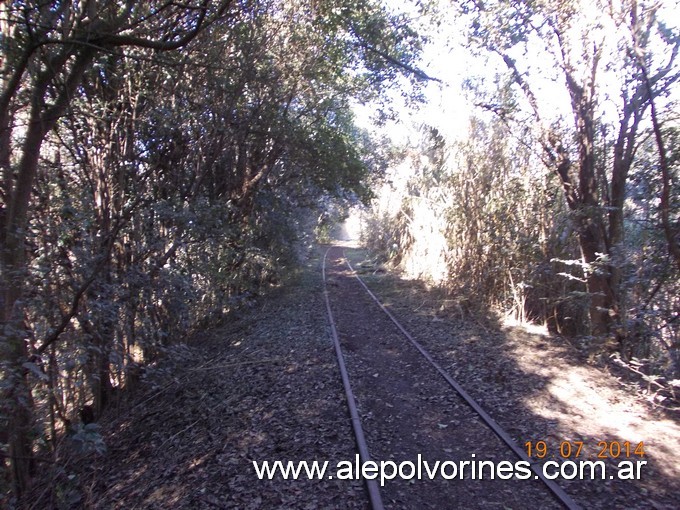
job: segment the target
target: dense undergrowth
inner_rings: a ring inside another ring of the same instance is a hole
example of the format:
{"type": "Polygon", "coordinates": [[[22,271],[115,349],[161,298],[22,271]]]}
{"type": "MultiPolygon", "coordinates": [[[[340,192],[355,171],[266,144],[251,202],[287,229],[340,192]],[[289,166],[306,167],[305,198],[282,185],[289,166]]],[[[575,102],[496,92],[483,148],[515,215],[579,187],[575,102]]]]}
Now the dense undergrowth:
{"type": "Polygon", "coordinates": [[[680,332],[677,317],[679,289],[679,272],[668,252],[666,242],[652,197],[660,192],[658,179],[650,171],[649,154],[642,151],[634,168],[624,218],[625,242],[595,264],[584,263],[578,244],[574,215],[560,195],[558,179],[533,158],[530,149],[515,142],[503,123],[473,121],[468,142],[447,142],[436,130],[425,128],[419,141],[403,149],[401,164],[391,169],[371,208],[361,212],[362,240],[377,259],[400,268],[408,278],[419,278],[442,291],[443,295],[468,314],[487,309],[514,321],[544,323],[550,331],[571,337],[592,356],[622,360],[629,369],[673,389],[680,374],[680,332]],[[617,304],[609,313],[613,320],[609,332],[593,334],[589,312],[593,299],[586,280],[592,271],[619,278],[617,304]]]}
{"type": "Polygon", "coordinates": [[[50,464],[60,465],[66,442],[99,449],[95,422],[130,389],[160,355],[196,331],[219,323],[226,315],[279,283],[281,273],[299,263],[300,255],[344,206],[368,198],[367,176],[380,166],[372,138],[354,126],[350,103],[375,101],[387,109],[386,91],[395,87],[409,97],[419,86],[397,78],[411,73],[424,40],[407,23],[373,0],[329,2],[207,0],[199,2],[93,2],[3,2],[0,8],[0,263],[1,382],[0,417],[3,474],[0,478],[0,506],[30,505],[31,484],[50,464]]]}

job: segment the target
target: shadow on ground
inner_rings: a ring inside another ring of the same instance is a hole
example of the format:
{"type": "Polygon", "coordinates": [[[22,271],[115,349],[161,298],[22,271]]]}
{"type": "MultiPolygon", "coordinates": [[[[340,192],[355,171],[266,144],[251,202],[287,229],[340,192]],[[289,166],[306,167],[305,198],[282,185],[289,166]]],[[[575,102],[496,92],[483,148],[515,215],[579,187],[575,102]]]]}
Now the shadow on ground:
{"type": "MultiPolygon", "coordinates": [[[[583,508],[678,508],[680,489],[680,425],[677,418],[653,408],[639,396],[627,389],[613,376],[587,363],[584,357],[564,338],[530,331],[521,327],[504,327],[486,310],[464,310],[439,290],[428,288],[423,282],[401,279],[395,274],[375,270],[376,265],[369,263],[361,276],[387,307],[406,328],[515,440],[519,446],[527,448],[530,441],[534,453],[546,453],[544,460],[602,461],[606,467],[605,479],[600,479],[602,470],[596,467],[596,480],[579,480],[578,466],[574,480],[557,479],[559,483],[583,508]],[[637,472],[639,466],[641,479],[618,479],[637,472]]],[[[356,268],[366,256],[366,251],[346,248],[346,254],[356,268]]],[[[564,464],[566,478],[574,475],[572,464],[564,464]]],[[[588,466],[584,478],[591,478],[588,466]]],[[[508,450],[508,461],[513,456],[508,450]]]]}
{"type": "MultiPolygon", "coordinates": [[[[110,451],[103,457],[85,456],[65,467],[38,506],[44,508],[338,508],[366,508],[367,500],[362,483],[336,480],[257,480],[253,460],[352,460],[355,448],[337,367],[331,348],[321,293],[320,251],[298,278],[221,328],[207,332],[177,349],[151,371],[139,392],[118,414],[110,414],[100,425],[110,451]]],[[[560,456],[560,447],[572,446],[572,460],[596,460],[602,446],[631,444],[631,449],[644,440],[646,462],[640,480],[559,481],[569,494],[585,508],[678,508],[680,432],[677,421],[655,411],[619,386],[617,379],[587,364],[564,339],[529,333],[521,329],[504,329],[480,310],[467,314],[421,283],[370,270],[362,276],[400,321],[514,438],[518,444],[546,442],[548,458],[560,456]],[[574,459],[577,442],[584,445],[579,459],[574,459]]],[[[627,455],[625,451],[615,460],[607,459],[607,475],[618,473],[614,465],[627,455]]],[[[348,248],[347,255],[356,263],[365,256],[361,251],[348,248]]],[[[640,459],[631,451],[630,460],[640,459]]]]}

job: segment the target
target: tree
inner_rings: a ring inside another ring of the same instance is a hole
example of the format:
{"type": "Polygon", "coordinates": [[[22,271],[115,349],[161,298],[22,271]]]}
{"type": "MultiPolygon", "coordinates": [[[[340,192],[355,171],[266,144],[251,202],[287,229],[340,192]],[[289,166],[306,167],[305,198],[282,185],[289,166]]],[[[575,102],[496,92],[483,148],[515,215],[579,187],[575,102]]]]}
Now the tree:
{"type": "Polygon", "coordinates": [[[2,359],[5,371],[5,395],[12,408],[3,410],[8,419],[9,441],[9,455],[12,466],[12,481],[16,495],[21,495],[28,486],[30,475],[30,393],[26,380],[26,351],[21,294],[26,272],[25,244],[30,203],[44,140],[66,111],[84,75],[98,54],[126,47],[142,47],[160,51],[170,51],[184,46],[196,36],[206,22],[216,20],[224,14],[230,2],[213,3],[206,0],[194,6],[182,6],[170,2],[122,3],[92,0],[87,2],[5,2],[2,6],[2,83],[0,91],[0,164],[2,168],[1,192],[4,204],[0,218],[0,234],[2,269],[0,284],[0,323],[3,327],[2,359]],[[25,122],[25,133],[19,134],[17,127],[25,122]]]}
{"type": "Polygon", "coordinates": [[[560,178],[565,199],[572,213],[586,273],[587,288],[590,298],[590,321],[592,335],[614,334],[622,342],[621,278],[624,206],[627,180],[639,140],[639,127],[652,99],[667,92],[678,80],[675,57],[679,43],[677,38],[663,37],[660,41],[671,50],[665,60],[656,59],[651,65],[653,35],[666,31],[656,18],[656,8],[638,9],[636,2],[624,2],[620,5],[602,4],[593,9],[591,4],[562,0],[542,2],[473,2],[468,8],[471,15],[471,35],[476,44],[499,56],[510,73],[510,79],[522,93],[533,118],[539,127],[538,137],[546,163],[560,178]],[[557,69],[570,101],[571,127],[562,119],[550,119],[551,111],[543,105],[535,90],[535,70],[528,62],[516,57],[518,51],[543,55],[551,64],[537,72],[549,72],[550,67],[557,69]],[[606,136],[608,119],[604,116],[605,100],[614,100],[607,95],[605,77],[613,71],[623,84],[617,102],[618,119],[615,139],[611,145],[606,136]],[[635,55],[643,51],[651,70],[648,81],[644,79],[635,55]],[[631,23],[634,42],[627,31],[631,23]],[[655,85],[653,92],[647,81],[655,85]]]}
{"type": "Polygon", "coordinates": [[[0,222],[3,391],[3,418],[8,424],[12,482],[16,496],[26,493],[31,476],[33,412],[44,412],[32,400],[32,389],[45,380],[40,374],[43,356],[49,356],[49,411],[65,423],[90,396],[96,415],[102,412],[120,368],[124,370],[131,351],[142,344],[142,360],[166,342],[170,333],[185,334],[212,310],[224,311],[227,300],[263,280],[271,246],[257,240],[279,219],[263,208],[286,193],[315,204],[322,195],[366,195],[364,180],[368,172],[348,108],[351,96],[365,100],[381,96],[394,77],[403,72],[422,78],[414,65],[422,40],[374,1],[313,2],[255,0],[242,2],[200,0],[194,3],[85,0],[81,2],[3,2],[1,9],[0,165],[2,170],[0,222]],[[85,375],[78,396],[69,371],[85,375]],[[58,387],[70,398],[63,405],[55,401],[58,387]],[[201,261],[204,253],[214,254],[214,264],[201,261]],[[86,366],[73,362],[85,353],[86,366]]]}

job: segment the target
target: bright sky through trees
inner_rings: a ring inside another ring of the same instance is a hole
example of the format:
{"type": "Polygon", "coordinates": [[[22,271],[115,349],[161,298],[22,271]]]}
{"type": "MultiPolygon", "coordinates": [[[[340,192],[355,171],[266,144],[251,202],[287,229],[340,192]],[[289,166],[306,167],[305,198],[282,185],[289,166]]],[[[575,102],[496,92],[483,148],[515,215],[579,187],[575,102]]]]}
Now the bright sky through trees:
{"type": "MultiPolygon", "coordinates": [[[[472,84],[487,90],[491,89],[498,74],[507,73],[507,68],[501,59],[493,54],[476,55],[466,45],[466,20],[460,17],[455,3],[443,0],[438,2],[436,17],[441,21],[438,27],[426,16],[419,16],[413,3],[405,3],[394,0],[384,0],[390,10],[409,13],[418,27],[431,40],[425,46],[420,67],[427,75],[441,81],[430,81],[424,88],[424,103],[416,107],[402,107],[399,97],[395,97],[394,107],[398,110],[398,118],[385,124],[384,131],[397,143],[403,142],[424,123],[434,126],[450,140],[460,139],[466,136],[469,118],[473,113],[480,114],[482,109],[475,106],[468,86],[472,84]]],[[[540,105],[556,117],[571,118],[569,99],[563,76],[555,66],[542,41],[534,37],[529,44],[531,55],[522,55],[519,51],[515,57],[521,70],[530,73],[540,105]]],[[[605,45],[610,57],[617,55],[616,40],[627,35],[625,26],[617,28],[607,14],[597,10],[594,3],[584,2],[592,7],[591,11],[582,11],[584,23],[600,23],[599,38],[605,45]]],[[[603,65],[597,80],[607,99],[600,106],[605,115],[615,120],[617,115],[616,102],[620,93],[620,78],[615,71],[605,70],[603,65]]],[[[675,0],[661,0],[658,15],[669,27],[678,27],[680,23],[680,5],[675,0]]],[[[359,125],[373,130],[371,118],[375,112],[375,106],[356,106],[355,111],[359,125]]],[[[587,35],[592,35],[592,26],[580,27],[587,35]]]]}
{"type": "MultiPolygon", "coordinates": [[[[420,84],[423,101],[420,108],[405,109],[383,129],[399,148],[374,206],[376,226],[394,219],[385,232],[372,232],[371,237],[383,240],[405,268],[413,260],[412,274],[420,279],[424,269],[433,280],[464,281],[471,272],[456,273],[456,269],[477,260],[490,260],[490,252],[501,251],[503,259],[471,273],[489,276],[489,289],[506,278],[505,288],[515,289],[512,299],[517,303],[525,288],[518,271],[523,262],[508,259],[517,247],[503,249],[503,243],[532,222],[525,218],[512,227],[513,219],[533,202],[541,230],[523,233],[518,243],[534,239],[528,250],[540,245],[543,261],[529,268],[528,276],[543,263],[581,267],[579,274],[569,276],[586,285],[575,292],[585,292],[583,324],[588,324],[587,333],[597,335],[614,332],[618,345],[625,348],[626,329],[632,322],[625,294],[638,276],[627,272],[631,266],[627,254],[648,252],[651,235],[637,235],[645,222],[663,234],[666,250],[680,268],[680,249],[677,245],[677,180],[673,177],[677,151],[678,96],[680,40],[677,25],[678,5],[644,0],[486,0],[440,3],[433,14],[417,2],[412,12],[394,6],[430,43],[418,66],[437,81],[420,84]],[[431,256],[435,237],[448,240],[437,256],[431,256]],[[569,247],[549,244],[551,238],[577,241],[569,247]],[[497,272],[508,260],[507,275],[497,272]],[[471,246],[466,256],[461,255],[464,245],[471,246]],[[558,222],[543,220],[562,215],[558,222]],[[438,203],[442,210],[430,217],[438,203]],[[481,232],[488,228],[488,236],[482,240],[481,232]]],[[[480,293],[482,276],[468,285],[480,293]]],[[[564,268],[552,267],[558,284],[564,268]]],[[[513,304],[513,308],[526,312],[526,306],[513,304]]],[[[539,288],[551,287],[540,281],[539,288]]]]}

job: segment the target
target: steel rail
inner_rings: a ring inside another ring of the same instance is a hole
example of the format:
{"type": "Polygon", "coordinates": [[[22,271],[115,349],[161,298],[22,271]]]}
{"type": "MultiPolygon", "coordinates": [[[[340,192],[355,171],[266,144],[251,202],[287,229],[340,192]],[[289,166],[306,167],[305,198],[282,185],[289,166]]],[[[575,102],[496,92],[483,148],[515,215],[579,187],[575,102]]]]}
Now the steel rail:
{"type": "MultiPolygon", "coordinates": [[[[332,338],[345,392],[346,399],[350,414],[353,429],[362,465],[371,460],[367,444],[361,423],[355,400],[351,387],[335,323],[331,309],[329,297],[326,282],[326,261],[328,253],[332,247],[329,247],[325,252],[322,263],[322,275],[324,287],[324,297],[332,338]]],[[[369,496],[370,503],[372,510],[385,510],[380,493],[378,484],[375,479],[366,479],[366,485],[369,496]]]]}
{"type": "Polygon", "coordinates": [[[461,385],[457,382],[436,362],[425,348],[406,330],[368,287],[353,268],[343,249],[343,256],[348,267],[367,292],[383,311],[392,321],[401,332],[414,346],[421,354],[440,374],[446,381],[466,402],[482,419],[491,430],[522,460],[529,463],[537,478],[541,480],[552,493],[557,500],[569,510],[580,510],[581,508],[562,488],[553,481],[545,477],[542,469],[528,457],[512,438],[466,391],[461,385]]]}

